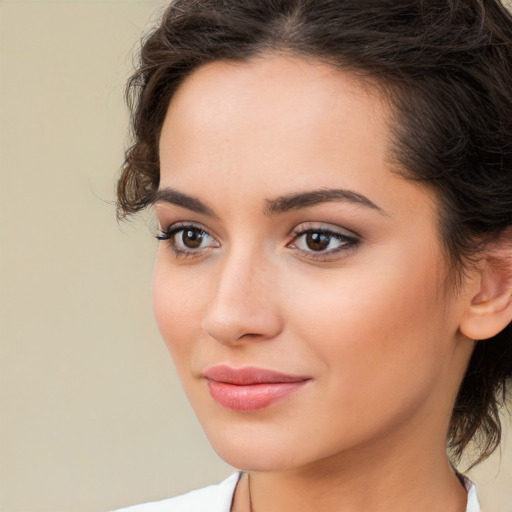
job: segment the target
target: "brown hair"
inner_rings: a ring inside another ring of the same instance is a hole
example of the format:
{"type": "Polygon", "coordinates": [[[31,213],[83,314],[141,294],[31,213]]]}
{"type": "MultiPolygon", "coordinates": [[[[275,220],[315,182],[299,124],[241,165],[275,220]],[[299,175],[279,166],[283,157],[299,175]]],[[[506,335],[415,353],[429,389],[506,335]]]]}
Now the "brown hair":
{"type": "MultiPolygon", "coordinates": [[[[294,55],[312,57],[349,71],[383,89],[393,105],[394,119],[394,156],[406,171],[406,177],[434,188],[440,205],[440,234],[448,255],[457,269],[463,268],[480,247],[474,241],[498,237],[512,224],[512,17],[499,0],[233,0],[175,0],[165,11],[161,24],[143,41],[138,68],[128,83],[127,96],[132,112],[133,145],[128,149],[118,186],[118,217],[122,218],[151,204],[159,182],[158,140],[169,102],[180,84],[199,66],[220,59],[243,61],[266,52],[285,51],[294,55]]],[[[512,328],[511,324],[490,340],[478,341],[455,403],[449,433],[449,442],[454,458],[459,457],[472,439],[479,440],[479,462],[498,446],[501,435],[499,411],[512,376],[512,328]]]]}

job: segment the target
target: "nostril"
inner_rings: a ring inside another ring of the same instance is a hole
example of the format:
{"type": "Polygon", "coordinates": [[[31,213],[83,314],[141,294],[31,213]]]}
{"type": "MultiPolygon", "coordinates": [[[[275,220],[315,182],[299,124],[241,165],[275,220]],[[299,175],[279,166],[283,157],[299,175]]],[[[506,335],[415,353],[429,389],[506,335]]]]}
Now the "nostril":
{"type": "Polygon", "coordinates": [[[276,308],[269,303],[264,307],[252,308],[242,304],[237,307],[226,308],[226,309],[219,307],[219,303],[212,305],[212,307],[205,316],[202,323],[202,327],[209,337],[223,344],[233,344],[273,338],[279,333],[282,328],[281,316],[276,308]]]}

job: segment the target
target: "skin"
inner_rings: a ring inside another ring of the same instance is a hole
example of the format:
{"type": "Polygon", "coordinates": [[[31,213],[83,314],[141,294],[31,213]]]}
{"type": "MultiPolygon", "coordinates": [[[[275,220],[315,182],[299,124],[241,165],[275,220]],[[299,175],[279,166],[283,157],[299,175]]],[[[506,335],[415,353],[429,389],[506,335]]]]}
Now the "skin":
{"type": "MultiPolygon", "coordinates": [[[[154,309],[159,328],[173,358],[188,397],[214,449],[231,465],[250,472],[253,511],[423,511],[464,512],[467,497],[449,464],[445,451],[447,430],[455,396],[475,343],[459,330],[479,283],[470,272],[458,293],[447,288],[449,270],[437,230],[437,213],[432,193],[400,177],[389,157],[391,118],[382,98],[349,75],[317,62],[279,55],[266,55],[244,63],[214,62],[195,71],[182,85],[170,103],[160,139],[161,190],[172,189],[202,202],[204,212],[179,196],[162,193],[155,210],[162,231],[183,224],[204,230],[203,240],[196,250],[183,246],[183,231],[160,243],[154,274],[154,309]],[[202,372],[219,363],[234,367],[255,366],[311,378],[297,393],[262,410],[242,413],[225,409],[212,399],[202,372]],[[348,200],[332,200],[279,212],[269,212],[268,202],[282,196],[332,188],[348,190],[366,197],[375,207],[348,200]],[[321,229],[357,239],[353,243],[330,236],[328,250],[314,252],[298,231],[321,229]],[[176,246],[187,251],[176,255],[176,246]]],[[[233,511],[247,510],[248,492],[246,475],[237,488],[233,511]]]]}

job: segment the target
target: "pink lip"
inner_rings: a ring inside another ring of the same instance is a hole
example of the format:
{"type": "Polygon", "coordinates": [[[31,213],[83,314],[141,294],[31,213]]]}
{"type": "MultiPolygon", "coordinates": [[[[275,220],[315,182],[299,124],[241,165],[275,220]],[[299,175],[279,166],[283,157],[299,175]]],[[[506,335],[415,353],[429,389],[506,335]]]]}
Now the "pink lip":
{"type": "Polygon", "coordinates": [[[239,412],[248,412],[260,410],[295,393],[312,378],[308,377],[284,374],[276,371],[253,367],[247,367],[238,369],[223,365],[212,367],[206,370],[203,375],[207,380],[210,393],[213,399],[222,406],[228,409],[239,412]]]}

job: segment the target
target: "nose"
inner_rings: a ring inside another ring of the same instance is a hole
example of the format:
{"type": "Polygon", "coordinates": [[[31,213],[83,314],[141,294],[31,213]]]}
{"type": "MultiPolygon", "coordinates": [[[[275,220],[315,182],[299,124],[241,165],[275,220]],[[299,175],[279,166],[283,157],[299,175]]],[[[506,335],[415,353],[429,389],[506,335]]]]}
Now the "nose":
{"type": "Polygon", "coordinates": [[[250,340],[268,340],[277,336],[283,328],[283,318],[280,312],[280,306],[278,298],[278,284],[269,266],[253,257],[242,254],[234,254],[225,259],[217,276],[215,293],[203,319],[202,326],[208,335],[222,344],[238,344],[250,340]]]}

